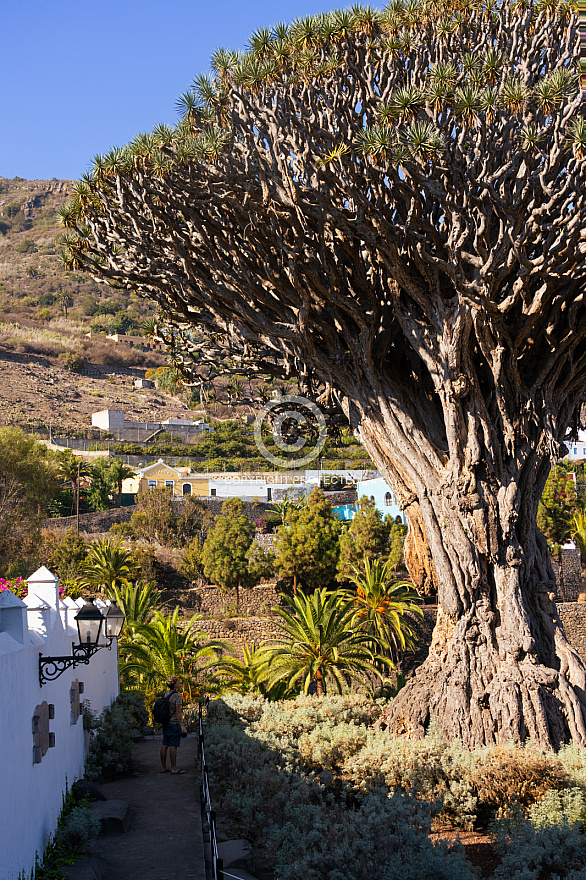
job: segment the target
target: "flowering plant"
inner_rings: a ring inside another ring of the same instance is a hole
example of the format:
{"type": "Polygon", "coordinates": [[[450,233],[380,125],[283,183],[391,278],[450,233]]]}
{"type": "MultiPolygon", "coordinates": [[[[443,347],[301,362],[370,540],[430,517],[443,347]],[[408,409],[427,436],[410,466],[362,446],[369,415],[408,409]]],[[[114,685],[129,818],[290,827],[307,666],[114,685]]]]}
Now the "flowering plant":
{"type": "Polygon", "coordinates": [[[28,584],[22,577],[12,578],[13,579],[0,578],[0,592],[7,590],[9,590],[20,599],[22,599],[28,594],[28,584]]]}
{"type": "MultiPolygon", "coordinates": [[[[28,595],[28,584],[26,580],[20,576],[15,578],[0,578],[0,592],[9,590],[18,598],[22,600],[28,595]]],[[[59,588],[59,598],[62,600],[69,596],[74,599],[77,599],[81,593],[79,585],[73,581],[64,581],[59,588]]]]}
{"type": "Polygon", "coordinates": [[[260,533],[265,534],[268,530],[268,525],[266,521],[263,517],[260,517],[257,522],[256,526],[256,530],[260,533]]]}

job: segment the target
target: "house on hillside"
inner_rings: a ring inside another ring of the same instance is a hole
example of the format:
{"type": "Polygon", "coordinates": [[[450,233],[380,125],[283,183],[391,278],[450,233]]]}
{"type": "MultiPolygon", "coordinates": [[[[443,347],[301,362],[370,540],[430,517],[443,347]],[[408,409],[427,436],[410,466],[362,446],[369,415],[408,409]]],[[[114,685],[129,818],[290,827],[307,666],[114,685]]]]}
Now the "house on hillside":
{"type": "MultiPolygon", "coordinates": [[[[158,422],[139,422],[126,420],[124,410],[104,410],[92,414],[92,426],[111,433],[117,440],[133,440],[137,442],[145,442],[153,438],[158,432],[165,431],[189,441],[207,432],[213,432],[214,428],[206,423],[202,418],[196,420],[171,418],[158,422]]],[[[138,380],[144,382],[149,380],[138,380]]]]}
{"type": "Polygon", "coordinates": [[[228,473],[220,474],[209,474],[209,496],[227,499],[237,497],[244,501],[280,502],[285,498],[296,500],[309,494],[320,481],[308,479],[305,471],[289,472],[228,473]]]}
{"type": "Polygon", "coordinates": [[[173,467],[160,459],[158,461],[141,469],[132,477],[123,482],[123,494],[136,495],[160,487],[171,489],[174,497],[183,497],[192,495],[207,497],[209,493],[209,481],[207,475],[192,472],[189,467],[173,467]]]}
{"type": "Polygon", "coordinates": [[[362,480],[357,482],[357,492],[358,502],[363,495],[374,500],[376,508],[384,517],[389,514],[395,520],[398,516],[403,524],[406,524],[405,514],[399,506],[392,490],[382,477],[374,479],[362,480]]]}
{"type": "Polygon", "coordinates": [[[586,460],[586,431],[580,430],[578,433],[578,441],[565,441],[568,448],[568,453],[564,458],[575,461],[582,460],[586,460]]]}

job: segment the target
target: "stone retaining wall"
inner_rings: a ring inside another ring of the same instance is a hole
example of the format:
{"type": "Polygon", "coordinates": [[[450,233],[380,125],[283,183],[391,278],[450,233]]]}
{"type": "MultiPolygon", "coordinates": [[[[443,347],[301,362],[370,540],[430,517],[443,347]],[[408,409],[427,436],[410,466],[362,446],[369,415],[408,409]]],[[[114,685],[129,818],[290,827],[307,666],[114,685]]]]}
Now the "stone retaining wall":
{"type": "MultiPolygon", "coordinates": [[[[231,641],[238,649],[245,643],[254,643],[259,644],[268,639],[278,637],[280,632],[274,620],[265,616],[240,618],[227,618],[219,620],[202,620],[197,624],[210,637],[231,641]]],[[[567,636],[570,642],[586,662],[586,603],[558,603],[557,608],[567,636]]],[[[407,652],[402,665],[403,671],[408,674],[426,658],[431,641],[431,637],[437,614],[437,606],[423,606],[424,617],[422,621],[417,620],[413,621],[418,634],[418,646],[415,652],[407,652]]],[[[262,585],[255,589],[259,592],[258,601],[263,594],[268,598],[272,594],[276,596],[273,585],[262,585]]],[[[202,591],[211,590],[218,592],[215,587],[203,587],[202,591]]],[[[244,599],[240,603],[240,608],[244,609],[244,599]]],[[[253,590],[243,591],[242,594],[255,592],[253,590]]],[[[210,601],[214,601],[214,597],[210,596],[210,601]]]]}
{"type": "MultiPolygon", "coordinates": [[[[189,591],[189,607],[205,616],[223,616],[231,609],[235,609],[236,601],[236,594],[234,590],[223,591],[214,585],[194,586],[189,591]]],[[[275,583],[262,583],[255,587],[247,589],[242,588],[239,592],[238,613],[248,616],[269,617],[271,608],[282,603],[275,583]]]]}
{"type": "Polygon", "coordinates": [[[214,620],[210,619],[198,621],[198,628],[204,631],[209,639],[219,639],[231,642],[240,652],[244,644],[254,644],[258,645],[272,638],[279,638],[282,634],[275,622],[264,617],[249,617],[245,618],[229,618],[221,620],[214,620]]]}
{"type": "Polygon", "coordinates": [[[571,644],[578,652],[584,661],[586,661],[586,603],[569,602],[563,603],[558,602],[557,607],[566,635],[571,644]]]}

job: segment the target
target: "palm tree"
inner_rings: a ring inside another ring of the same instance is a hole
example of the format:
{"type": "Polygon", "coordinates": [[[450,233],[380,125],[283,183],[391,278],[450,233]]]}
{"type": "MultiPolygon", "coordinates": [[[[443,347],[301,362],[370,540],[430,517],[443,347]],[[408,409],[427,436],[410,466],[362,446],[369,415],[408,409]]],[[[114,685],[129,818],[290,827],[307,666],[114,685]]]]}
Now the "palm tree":
{"type": "Polygon", "coordinates": [[[113,591],[116,586],[128,584],[135,571],[131,552],[122,546],[120,541],[115,541],[109,538],[93,541],[90,545],[83,568],[83,585],[98,590],[102,590],[107,594],[113,591]]]}
{"type": "Polygon", "coordinates": [[[365,632],[374,638],[396,659],[406,650],[414,647],[416,638],[411,622],[404,616],[408,614],[423,617],[419,596],[409,581],[396,579],[393,574],[390,560],[384,561],[380,559],[371,560],[365,556],[361,568],[352,567],[352,573],[347,576],[348,580],[355,585],[356,591],[346,590],[342,593],[351,603],[355,613],[355,620],[365,632]]]}
{"type": "Polygon", "coordinates": [[[110,464],[109,473],[111,479],[117,488],[117,507],[121,507],[122,484],[124,480],[134,476],[135,470],[118,459],[114,459],[110,464]]]}
{"type": "Polygon", "coordinates": [[[66,320],[68,316],[68,308],[73,305],[73,299],[70,293],[59,288],[56,298],[61,305],[64,311],[64,316],[66,320]]]}
{"type": "Polygon", "coordinates": [[[222,652],[228,649],[228,644],[217,639],[201,643],[197,640],[205,634],[195,629],[200,615],[194,615],[189,625],[184,629],[179,626],[179,609],[177,606],[167,618],[158,610],[154,610],[149,623],[137,625],[132,641],[123,646],[120,669],[121,681],[127,688],[146,690],[149,695],[162,689],[168,676],[178,675],[189,700],[196,699],[206,693],[218,693],[223,686],[214,668],[218,666],[222,652]]]}
{"type": "Polygon", "coordinates": [[[349,685],[356,679],[363,679],[369,674],[380,677],[379,666],[392,666],[390,659],[375,652],[376,640],[354,626],[355,611],[352,602],[341,597],[339,593],[328,593],[325,588],[308,595],[301,591],[292,597],[287,597],[289,609],[277,607],[272,610],[282,619],[275,622],[288,638],[264,644],[267,652],[266,662],[259,674],[259,679],[270,687],[283,680],[291,688],[301,685],[304,693],[308,694],[311,683],[315,682],[317,695],[321,698],[327,691],[329,677],[341,694],[344,684],[349,685]]]}
{"type": "Polygon", "coordinates": [[[244,694],[258,694],[271,701],[291,698],[297,694],[299,689],[290,688],[285,680],[279,681],[269,688],[262,680],[262,676],[271,655],[265,646],[258,646],[254,644],[249,645],[245,643],[242,647],[243,660],[235,656],[223,658],[217,666],[224,676],[224,686],[226,690],[244,694]]]}
{"type": "Polygon", "coordinates": [[[160,598],[160,593],[154,582],[145,583],[140,581],[133,585],[127,582],[115,583],[110,587],[106,588],[105,593],[107,598],[113,600],[116,604],[125,614],[125,626],[149,623],[160,598]]]}
{"type": "Polygon", "coordinates": [[[71,513],[73,514],[79,489],[79,485],[81,477],[88,477],[92,475],[92,470],[90,465],[74,455],[68,453],[61,458],[58,467],[58,475],[64,483],[71,482],[73,491],[72,498],[72,506],[71,513]]]}
{"type": "Polygon", "coordinates": [[[580,589],[578,597],[578,602],[586,602],[586,508],[584,508],[575,514],[571,523],[572,529],[572,538],[578,546],[580,551],[581,573],[581,578],[580,589]]]}

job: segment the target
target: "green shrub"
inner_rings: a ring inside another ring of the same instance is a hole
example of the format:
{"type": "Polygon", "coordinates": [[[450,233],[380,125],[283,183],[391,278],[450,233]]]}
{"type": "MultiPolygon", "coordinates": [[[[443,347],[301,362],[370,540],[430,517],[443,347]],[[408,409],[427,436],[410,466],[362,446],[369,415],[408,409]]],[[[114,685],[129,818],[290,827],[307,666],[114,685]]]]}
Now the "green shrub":
{"type": "Polygon", "coordinates": [[[429,839],[432,818],[442,806],[378,784],[362,792],[344,780],[335,780],[333,774],[367,739],[366,726],[381,709],[361,697],[330,697],[320,700],[305,697],[279,704],[252,697],[229,697],[209,705],[206,753],[216,809],[234,820],[237,834],[262,839],[274,860],[275,874],[282,880],[340,880],[350,877],[354,880],[449,880],[472,880],[474,873],[460,856],[433,845],[429,839]]]}
{"type": "Polygon", "coordinates": [[[199,536],[195,536],[187,547],[183,551],[178,568],[179,573],[189,581],[193,583],[203,574],[202,547],[199,536]]]}
{"type": "Polygon", "coordinates": [[[148,722],[148,714],[144,706],[144,699],[140,694],[126,693],[119,695],[111,706],[104,708],[99,718],[88,708],[84,710],[84,727],[90,730],[91,736],[89,753],[86,762],[85,777],[90,780],[117,775],[125,772],[129,769],[133,745],[133,738],[137,731],[148,722]]]}
{"type": "Polygon", "coordinates": [[[71,372],[79,373],[83,370],[86,364],[86,360],[82,355],[75,351],[70,350],[60,355],[59,360],[65,369],[71,372]]]}
{"type": "Polygon", "coordinates": [[[580,788],[572,788],[562,792],[551,790],[538,802],[534,804],[524,813],[521,807],[515,804],[506,809],[500,817],[495,820],[491,828],[502,861],[493,876],[493,880],[541,880],[545,878],[567,878],[571,880],[586,880],[586,841],[580,825],[586,817],[586,797],[580,788]]]}
{"type": "Polygon", "coordinates": [[[478,760],[470,775],[470,779],[477,799],[477,812],[481,825],[488,821],[497,809],[516,803],[527,806],[539,801],[549,789],[558,789],[568,785],[569,779],[568,773],[552,754],[531,748],[520,748],[512,744],[487,749],[478,754],[478,760]]]}
{"type": "Polygon", "coordinates": [[[86,805],[81,805],[72,808],[58,829],[55,839],[55,845],[63,851],[80,855],[88,851],[100,832],[101,820],[98,814],[86,805]]]}
{"type": "Polygon", "coordinates": [[[30,238],[26,238],[17,245],[15,249],[17,253],[24,254],[31,254],[36,252],[37,248],[34,241],[30,238]]]}
{"type": "Polygon", "coordinates": [[[57,574],[60,580],[73,580],[81,574],[82,567],[87,555],[87,547],[83,539],[73,527],[62,534],[48,531],[43,534],[43,554],[46,560],[46,564],[50,570],[57,574]]]}
{"type": "Polygon", "coordinates": [[[61,813],[58,820],[55,834],[48,844],[42,858],[42,865],[37,855],[35,868],[31,876],[31,880],[34,872],[34,880],[64,880],[63,866],[72,864],[82,855],[90,849],[91,845],[99,833],[101,821],[97,813],[90,808],[87,799],[83,799],[79,805],[73,793],[69,791],[64,795],[61,813]]]}

